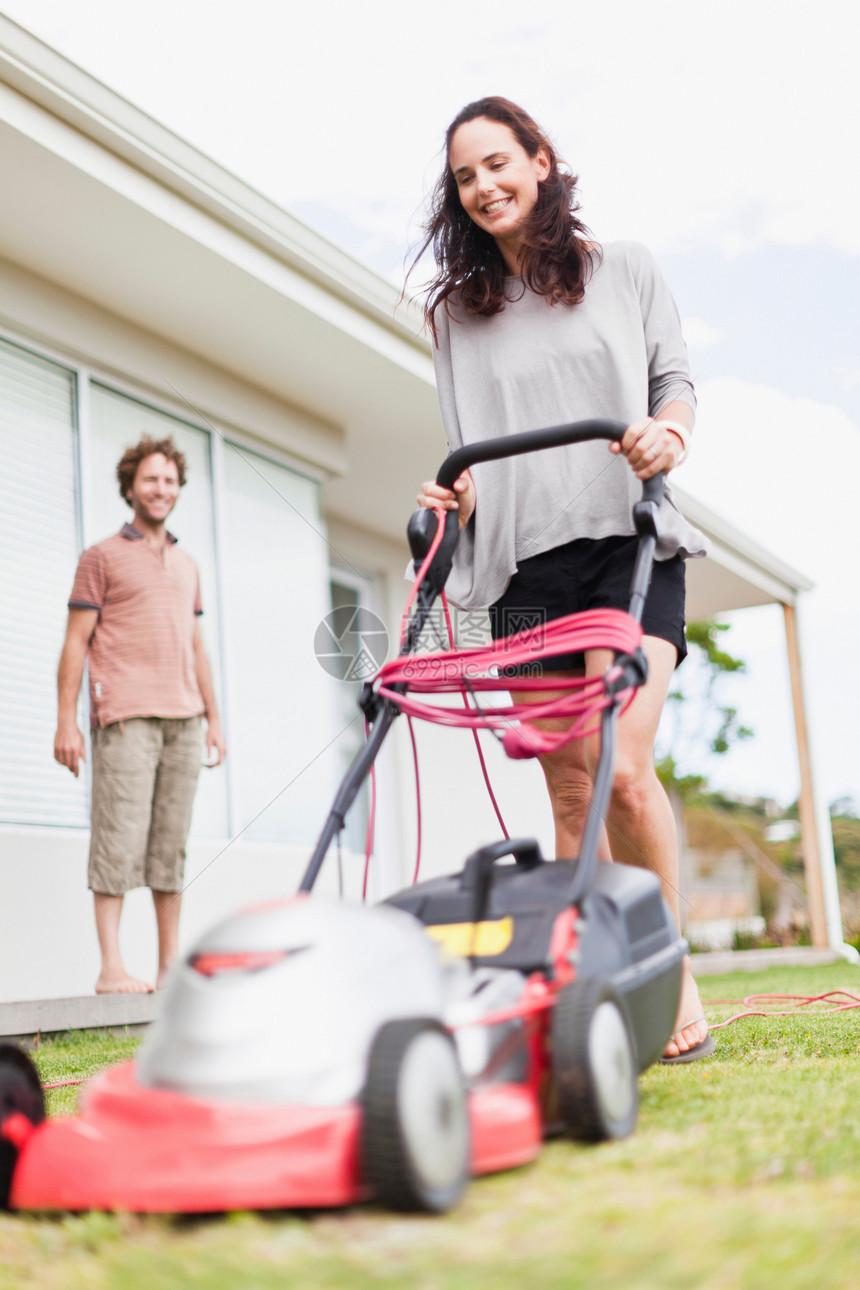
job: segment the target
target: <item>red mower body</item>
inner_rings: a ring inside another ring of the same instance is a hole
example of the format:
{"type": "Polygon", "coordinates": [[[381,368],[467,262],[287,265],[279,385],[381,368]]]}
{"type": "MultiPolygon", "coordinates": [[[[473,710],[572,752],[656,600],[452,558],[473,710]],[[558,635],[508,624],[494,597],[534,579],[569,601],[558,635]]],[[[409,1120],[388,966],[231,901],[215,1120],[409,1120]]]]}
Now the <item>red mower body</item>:
{"type": "MultiPolygon", "coordinates": [[[[201,1213],[243,1209],[340,1207],[368,1199],[372,1192],[362,1178],[360,1159],[361,1105],[355,1101],[338,1108],[279,1107],[206,1102],[173,1092],[142,1087],[135,1080],[135,1062],[127,1062],[98,1076],[84,1094],[79,1115],[47,1121],[31,1129],[21,1147],[9,1198],[10,1209],[201,1213]]],[[[497,1083],[472,1092],[468,1102],[472,1145],[471,1174],[484,1174],[527,1163],[539,1153],[542,1135],[540,1112],[531,1087],[497,1083]]]]}

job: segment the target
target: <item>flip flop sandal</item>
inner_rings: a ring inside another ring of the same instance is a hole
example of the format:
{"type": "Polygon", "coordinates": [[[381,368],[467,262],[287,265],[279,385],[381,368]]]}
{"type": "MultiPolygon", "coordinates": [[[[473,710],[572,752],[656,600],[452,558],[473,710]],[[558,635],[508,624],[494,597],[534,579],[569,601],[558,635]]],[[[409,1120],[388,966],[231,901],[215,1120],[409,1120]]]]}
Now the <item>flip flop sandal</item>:
{"type": "MultiPolygon", "coordinates": [[[[709,1032],[701,1042],[674,1056],[664,1057],[659,1058],[660,1064],[686,1064],[709,1056],[715,1051],[716,1045],[713,1035],[709,1032]]],[[[672,1039],[683,1030],[699,1021],[705,1020],[704,1012],[700,1012],[677,1029],[672,1035],[672,1039]]]]}

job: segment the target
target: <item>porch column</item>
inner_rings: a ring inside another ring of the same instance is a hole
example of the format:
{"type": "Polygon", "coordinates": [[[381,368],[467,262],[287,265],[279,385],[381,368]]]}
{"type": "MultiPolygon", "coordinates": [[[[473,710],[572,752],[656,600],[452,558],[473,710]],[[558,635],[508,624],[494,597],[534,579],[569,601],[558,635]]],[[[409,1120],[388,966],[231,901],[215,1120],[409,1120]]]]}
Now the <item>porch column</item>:
{"type": "Polygon", "coordinates": [[[815,795],[808,738],[796,612],[793,604],[783,603],[788,659],[796,730],[800,776],[800,818],[803,852],[813,946],[842,949],[843,937],[829,817],[825,820],[820,818],[815,795]]]}

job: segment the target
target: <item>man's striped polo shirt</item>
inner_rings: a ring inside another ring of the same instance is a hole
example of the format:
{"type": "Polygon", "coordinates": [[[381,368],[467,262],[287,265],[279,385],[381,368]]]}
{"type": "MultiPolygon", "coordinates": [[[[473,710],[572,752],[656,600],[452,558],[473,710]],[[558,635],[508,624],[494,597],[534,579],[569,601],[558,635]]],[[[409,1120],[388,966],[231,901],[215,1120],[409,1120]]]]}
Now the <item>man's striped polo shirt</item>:
{"type": "Polygon", "coordinates": [[[170,534],[161,554],[154,550],[135,527],[126,523],[118,534],[88,548],[80,558],[68,608],[98,610],[98,618],[88,651],[91,723],[100,726],[135,717],[179,718],[203,714],[204,705],[197,680],[193,644],[195,615],[202,613],[198,569],[193,559],[177,548],[176,539],[170,534]]]}

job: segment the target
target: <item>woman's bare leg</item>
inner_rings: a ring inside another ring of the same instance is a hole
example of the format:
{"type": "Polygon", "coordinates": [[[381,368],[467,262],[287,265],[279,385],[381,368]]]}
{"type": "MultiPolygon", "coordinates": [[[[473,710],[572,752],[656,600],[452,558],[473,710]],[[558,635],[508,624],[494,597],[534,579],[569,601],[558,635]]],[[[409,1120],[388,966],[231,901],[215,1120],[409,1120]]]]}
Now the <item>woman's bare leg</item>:
{"type": "MultiPolygon", "coordinates": [[[[552,754],[541,755],[538,759],[544,772],[552,810],[555,829],[556,858],[574,858],[578,857],[592,792],[592,782],[586,762],[585,748],[582,739],[573,739],[552,754]]],[[[512,693],[512,701],[520,703],[538,703],[561,697],[566,692],[560,684],[558,691],[520,691],[512,693]]],[[[567,729],[571,722],[566,719],[542,719],[533,723],[536,728],[553,732],[567,729]]],[[[610,862],[612,858],[605,828],[600,832],[599,857],[610,862]]],[[[582,677],[583,670],[553,673],[560,679],[582,677]]]]}
{"type": "MultiPolygon", "coordinates": [[[[612,795],[600,847],[600,857],[650,868],[659,877],[663,894],[675,918],[680,924],[679,861],[677,832],[671,806],[654,770],[653,749],[660,717],[676,661],[675,647],[660,638],[644,637],[643,645],[649,665],[649,679],[618,723],[615,772],[612,795]]],[[[592,776],[599,751],[599,739],[595,736],[587,741],[573,740],[554,753],[541,758],[553,811],[558,857],[577,857],[592,790],[592,776]]],[[[677,1023],[678,1027],[702,1011],[689,957],[685,957],[677,1023]]],[[[672,1057],[702,1042],[707,1034],[707,1024],[700,1020],[677,1031],[666,1047],[664,1056],[672,1057]]],[[[610,651],[589,651],[586,660],[587,676],[603,675],[613,659],[610,651]]],[[[514,696],[521,702],[538,702],[549,697],[547,691],[525,691],[514,696]]],[[[566,729],[568,721],[543,720],[534,724],[541,729],[566,729]]],[[[559,680],[582,673],[558,673],[559,680]]]]}
{"type": "MultiPolygon", "coordinates": [[[[642,642],[649,668],[649,679],[618,723],[615,771],[607,822],[612,856],[619,861],[651,869],[659,877],[664,897],[680,927],[679,856],[677,830],[671,805],[654,769],[654,744],[661,714],[676,662],[676,648],[661,638],[645,637],[642,642]]],[[[684,959],[682,985],[676,1026],[680,1026],[667,1045],[664,1055],[670,1057],[686,1051],[705,1040],[708,1028],[703,1020],[684,1025],[703,1011],[689,956],[684,959]]],[[[593,651],[586,658],[586,675],[601,675],[613,659],[610,651],[593,651]]],[[[589,739],[586,750],[587,764],[593,769],[600,744],[589,739]]]]}

